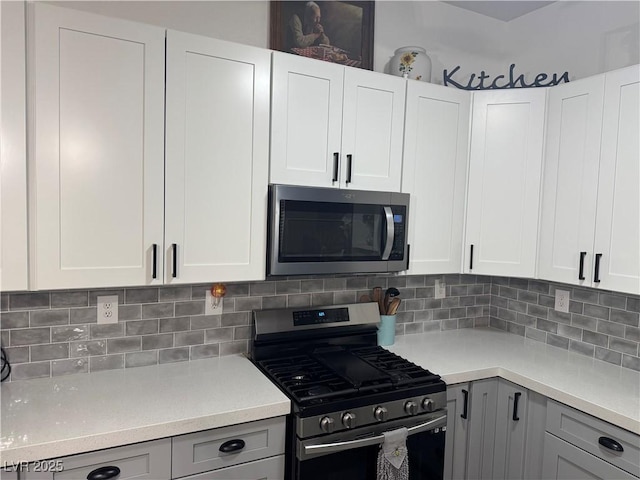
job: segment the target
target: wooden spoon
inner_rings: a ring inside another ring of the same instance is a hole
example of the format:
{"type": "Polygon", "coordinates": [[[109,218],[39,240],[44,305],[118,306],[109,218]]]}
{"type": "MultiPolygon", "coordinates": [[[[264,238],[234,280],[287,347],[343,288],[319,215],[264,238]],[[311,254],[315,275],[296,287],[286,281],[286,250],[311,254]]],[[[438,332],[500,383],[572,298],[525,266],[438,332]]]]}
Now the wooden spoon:
{"type": "Polygon", "coordinates": [[[384,315],[385,310],[384,305],[384,298],[382,294],[382,288],[380,287],[374,287],[373,290],[372,301],[377,302],[379,307],[379,312],[384,315]]]}
{"type": "Polygon", "coordinates": [[[394,297],[391,301],[388,310],[386,314],[389,315],[395,315],[399,307],[401,300],[399,297],[394,297]]]}

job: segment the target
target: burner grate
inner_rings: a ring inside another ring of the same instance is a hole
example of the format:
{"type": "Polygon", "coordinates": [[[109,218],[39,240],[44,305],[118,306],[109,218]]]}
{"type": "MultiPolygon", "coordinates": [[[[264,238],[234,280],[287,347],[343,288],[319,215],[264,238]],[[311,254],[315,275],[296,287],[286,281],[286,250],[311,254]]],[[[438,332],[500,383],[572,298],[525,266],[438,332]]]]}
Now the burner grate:
{"type": "Polygon", "coordinates": [[[352,353],[373,366],[383,371],[391,377],[393,383],[398,386],[421,384],[438,381],[440,380],[440,376],[436,375],[425,369],[385,349],[378,346],[368,347],[353,349],[352,353]]]}
{"type": "Polygon", "coordinates": [[[309,355],[303,354],[265,360],[259,362],[264,371],[287,393],[300,405],[316,405],[363,395],[367,392],[371,394],[439,382],[440,377],[387,350],[377,346],[352,348],[348,350],[348,355],[333,357],[334,364],[337,358],[339,365],[333,365],[320,354],[309,355]],[[362,374],[362,369],[358,369],[355,375],[350,374],[349,368],[341,369],[342,365],[347,363],[348,356],[352,356],[368,365],[366,369],[373,369],[379,373],[368,371],[360,379],[357,374],[362,374]]]}

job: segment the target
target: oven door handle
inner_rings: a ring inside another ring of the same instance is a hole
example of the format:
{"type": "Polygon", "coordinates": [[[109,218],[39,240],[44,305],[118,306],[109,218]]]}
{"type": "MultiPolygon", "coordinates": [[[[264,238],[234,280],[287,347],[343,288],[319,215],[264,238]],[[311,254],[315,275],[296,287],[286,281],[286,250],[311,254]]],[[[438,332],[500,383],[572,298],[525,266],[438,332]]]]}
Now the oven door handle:
{"type": "MultiPolygon", "coordinates": [[[[304,445],[304,454],[309,456],[323,454],[334,453],[352,449],[370,446],[383,443],[385,436],[382,434],[371,437],[363,438],[355,440],[340,442],[321,444],[304,445]]],[[[446,413],[427,422],[408,428],[408,435],[415,434],[441,427],[446,426],[447,415],[446,413]]]]}
{"type": "Polygon", "coordinates": [[[389,259],[393,245],[395,234],[395,229],[393,213],[391,207],[385,206],[383,209],[385,214],[386,222],[386,239],[384,251],[383,251],[381,260],[385,261],[389,259]]]}

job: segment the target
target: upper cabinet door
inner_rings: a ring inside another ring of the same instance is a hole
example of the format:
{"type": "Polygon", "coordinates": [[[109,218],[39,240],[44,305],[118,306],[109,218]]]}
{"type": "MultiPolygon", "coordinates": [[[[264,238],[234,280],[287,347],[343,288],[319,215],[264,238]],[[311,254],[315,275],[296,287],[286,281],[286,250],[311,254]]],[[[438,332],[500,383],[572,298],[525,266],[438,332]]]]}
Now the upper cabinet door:
{"type": "Polygon", "coordinates": [[[403,161],[402,192],[411,194],[411,203],[409,223],[409,241],[411,245],[410,274],[459,273],[461,266],[468,151],[469,122],[471,94],[466,91],[453,89],[418,81],[409,81],[407,91],[404,155],[403,161]]]}
{"type": "Polygon", "coordinates": [[[270,51],[178,32],[169,31],[167,35],[166,136],[166,192],[165,283],[180,283],[259,280],[265,277],[266,220],[268,173],[269,136],[270,51]]]}
{"type": "Polygon", "coordinates": [[[474,93],[471,142],[464,272],[471,273],[525,277],[534,277],[535,271],[544,127],[546,89],[515,89],[511,91],[487,91],[474,93]]]}
{"type": "Polygon", "coordinates": [[[153,268],[154,250],[161,255],[163,238],[164,29],[36,3],[30,12],[34,15],[31,80],[33,88],[34,135],[30,163],[30,198],[32,265],[32,288],[45,289],[153,284],[162,282],[161,264],[153,268]]]}
{"type": "Polygon", "coordinates": [[[345,68],[342,149],[342,186],[359,190],[400,191],[402,168],[402,153],[406,84],[406,80],[398,77],[352,68],[345,68]]]}
{"type": "Polygon", "coordinates": [[[26,117],[25,42],[25,4],[21,2],[0,2],[2,59],[0,105],[2,122],[0,138],[1,158],[0,187],[1,197],[0,201],[2,226],[0,230],[0,286],[3,291],[16,290],[26,290],[28,286],[27,200],[26,117]]]}
{"type": "Polygon", "coordinates": [[[276,184],[288,184],[323,187],[338,187],[342,124],[342,107],[344,66],[283,53],[274,52],[272,74],[271,149],[270,182],[276,184]]]}
{"type": "Polygon", "coordinates": [[[627,68],[606,74],[603,119],[602,140],[596,221],[596,231],[594,251],[599,264],[593,274],[594,286],[605,289],[638,294],[640,290],[640,196],[639,192],[640,176],[640,65],[627,68]]]}
{"type": "Polygon", "coordinates": [[[549,88],[546,147],[542,196],[539,260],[539,278],[580,285],[590,285],[594,254],[593,247],[597,194],[597,185],[599,161],[605,75],[594,77],[549,88]]]}

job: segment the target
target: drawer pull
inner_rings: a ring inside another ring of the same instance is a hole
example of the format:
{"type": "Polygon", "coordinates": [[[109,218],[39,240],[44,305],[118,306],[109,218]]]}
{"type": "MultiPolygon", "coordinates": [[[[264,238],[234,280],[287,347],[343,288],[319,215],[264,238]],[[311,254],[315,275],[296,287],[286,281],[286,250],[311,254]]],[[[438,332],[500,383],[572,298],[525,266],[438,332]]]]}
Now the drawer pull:
{"type": "Polygon", "coordinates": [[[620,443],[615,440],[608,437],[599,437],[598,443],[604,447],[608,449],[612,450],[616,452],[622,452],[624,451],[623,447],[620,443]]]}
{"type": "Polygon", "coordinates": [[[236,452],[242,450],[245,446],[245,442],[241,439],[233,439],[235,440],[230,440],[220,445],[219,451],[225,453],[231,453],[236,452]]]}
{"type": "Polygon", "coordinates": [[[113,479],[118,478],[121,472],[119,468],[115,466],[104,466],[106,467],[101,467],[90,472],[87,476],[87,480],[104,480],[113,479]]]}

